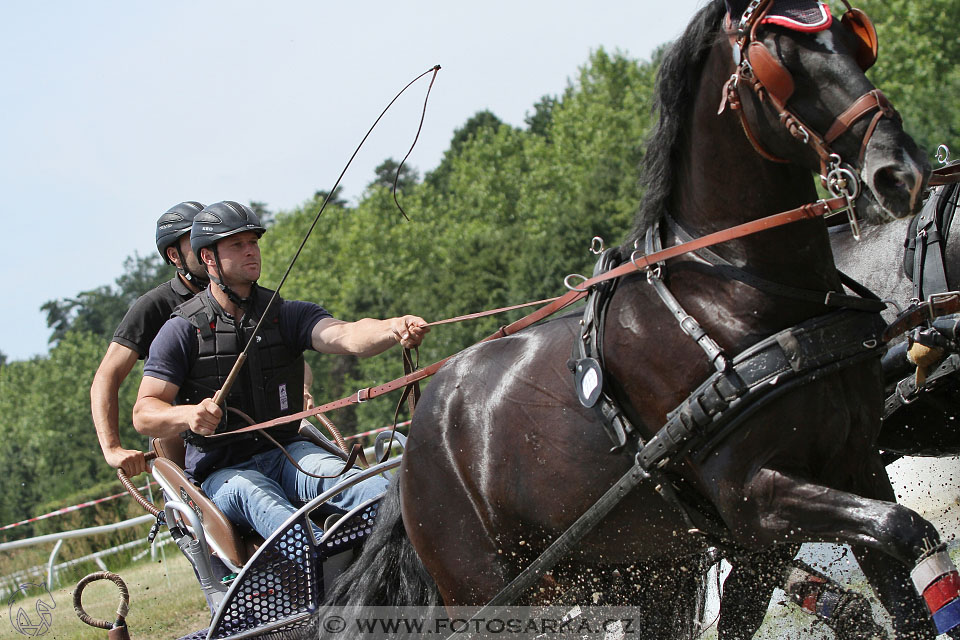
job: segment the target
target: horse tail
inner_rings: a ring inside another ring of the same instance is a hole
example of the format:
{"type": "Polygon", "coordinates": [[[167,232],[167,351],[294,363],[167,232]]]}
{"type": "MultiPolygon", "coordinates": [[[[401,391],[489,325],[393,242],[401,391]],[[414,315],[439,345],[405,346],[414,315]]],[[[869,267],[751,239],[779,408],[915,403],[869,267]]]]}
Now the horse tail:
{"type": "Polygon", "coordinates": [[[436,584],[427,572],[406,533],[401,514],[398,482],[395,478],[380,502],[376,521],[357,559],[339,576],[326,595],[324,604],[345,607],[384,606],[421,606],[431,608],[441,605],[441,599],[436,584]]]}

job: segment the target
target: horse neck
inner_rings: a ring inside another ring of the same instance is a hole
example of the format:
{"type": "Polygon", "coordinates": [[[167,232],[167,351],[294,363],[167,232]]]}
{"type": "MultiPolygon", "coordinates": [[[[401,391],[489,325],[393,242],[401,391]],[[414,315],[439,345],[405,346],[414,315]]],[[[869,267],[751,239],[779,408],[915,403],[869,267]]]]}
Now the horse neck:
{"type": "MultiPolygon", "coordinates": [[[[752,146],[743,131],[736,111],[728,108],[721,114],[717,114],[723,83],[733,70],[729,47],[721,41],[713,50],[706,62],[695,102],[689,117],[686,142],[680,149],[678,177],[671,201],[670,214],[685,228],[696,235],[702,235],[814,202],[817,196],[810,170],[794,165],[771,162],[762,158],[752,146]]],[[[835,288],[837,279],[825,225],[819,220],[791,224],[785,227],[760,233],[716,247],[716,252],[734,264],[763,277],[792,286],[824,290],[835,288]]]]}

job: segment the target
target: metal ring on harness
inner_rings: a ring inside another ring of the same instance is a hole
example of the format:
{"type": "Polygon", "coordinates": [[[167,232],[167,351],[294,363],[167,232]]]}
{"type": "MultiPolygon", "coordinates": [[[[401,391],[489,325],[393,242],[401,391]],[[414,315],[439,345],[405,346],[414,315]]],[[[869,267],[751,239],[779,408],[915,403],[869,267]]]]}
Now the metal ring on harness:
{"type": "Polygon", "coordinates": [[[849,200],[854,200],[860,195],[861,189],[861,183],[859,178],[849,167],[842,164],[842,159],[838,154],[832,153],[829,157],[830,162],[827,174],[825,177],[826,187],[831,194],[836,197],[843,196],[849,200]],[[848,188],[852,185],[852,189],[848,188]]]}
{"type": "Polygon", "coordinates": [[[604,245],[604,241],[602,237],[598,236],[594,236],[591,241],[589,250],[592,254],[597,255],[602,254],[605,248],[604,245]]]}
{"type": "Polygon", "coordinates": [[[108,630],[126,627],[125,618],[129,610],[129,594],[127,586],[119,575],[108,571],[100,571],[88,575],[79,581],[74,591],[73,598],[73,605],[79,619],[87,625],[108,630]],[[99,580],[109,580],[115,583],[118,587],[120,595],[120,603],[117,609],[117,619],[114,623],[104,620],[93,619],[83,608],[81,600],[83,590],[90,583],[99,580]]]}
{"type": "Polygon", "coordinates": [[[898,315],[903,312],[901,305],[895,300],[888,298],[880,300],[885,304],[892,307],[896,311],[898,315]]]}
{"type": "Polygon", "coordinates": [[[572,291],[585,293],[589,291],[589,289],[584,289],[578,288],[569,283],[570,278],[581,278],[584,282],[588,280],[588,278],[580,274],[572,273],[574,274],[569,274],[564,278],[563,283],[566,288],[572,291]]]}
{"type": "Polygon", "coordinates": [[[839,156],[831,153],[831,161],[830,168],[824,180],[827,190],[835,197],[845,197],[846,205],[842,210],[846,211],[851,231],[855,240],[860,241],[860,227],[855,208],[855,202],[861,191],[861,181],[852,170],[842,165],[839,156]]]}
{"type": "Polygon", "coordinates": [[[940,144],[936,151],[935,157],[938,162],[945,166],[949,163],[950,155],[950,151],[948,146],[944,144],[940,144]]]}
{"type": "Polygon", "coordinates": [[[640,253],[640,257],[645,257],[646,254],[642,254],[638,248],[630,254],[630,261],[637,270],[646,272],[648,282],[652,279],[661,279],[661,263],[654,267],[649,266],[651,265],[642,266],[637,263],[637,254],[640,253]]]}

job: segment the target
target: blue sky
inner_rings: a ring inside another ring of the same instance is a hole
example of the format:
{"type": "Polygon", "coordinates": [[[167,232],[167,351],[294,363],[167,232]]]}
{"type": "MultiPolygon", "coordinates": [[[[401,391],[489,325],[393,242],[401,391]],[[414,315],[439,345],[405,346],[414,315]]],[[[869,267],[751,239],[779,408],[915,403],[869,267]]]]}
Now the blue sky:
{"type": "MultiPolygon", "coordinates": [[[[0,319],[0,350],[15,360],[46,352],[49,333],[39,307],[46,301],[114,282],[127,255],[152,253],[155,218],[177,201],[259,200],[273,210],[294,208],[318,189],[329,189],[370,124],[398,90],[419,73],[440,64],[420,142],[408,162],[422,173],[436,166],[454,130],[476,111],[487,109],[516,126],[542,95],[560,93],[595,48],[618,49],[635,58],[647,58],[656,46],[676,37],[704,0],[675,0],[671,2],[453,2],[270,2],[231,1],[140,3],[105,0],[94,2],[7,3],[0,29],[0,187],[3,227],[2,293],[5,310],[0,319]]],[[[347,197],[356,199],[386,157],[402,158],[414,137],[426,83],[407,93],[372,134],[343,181],[347,197]]]]}

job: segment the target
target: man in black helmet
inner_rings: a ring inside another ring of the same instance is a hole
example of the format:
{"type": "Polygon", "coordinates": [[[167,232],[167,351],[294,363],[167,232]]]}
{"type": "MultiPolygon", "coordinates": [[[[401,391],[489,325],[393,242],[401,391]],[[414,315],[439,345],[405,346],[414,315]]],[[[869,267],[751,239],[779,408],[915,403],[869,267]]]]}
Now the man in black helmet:
{"type": "Polygon", "coordinates": [[[122,469],[129,478],[146,471],[143,451],[123,447],[119,441],[118,394],[121,385],[138,359],[145,359],[150,345],[157,333],[176,307],[193,296],[208,284],[205,270],[190,247],[189,236],[194,218],[203,208],[202,204],[191,200],[176,205],[160,216],[156,226],[156,243],[159,253],[167,263],[176,267],[178,273],[174,277],[138,298],[121,321],[95,375],[90,389],[92,414],[100,445],[105,459],[110,466],[122,469]]]}
{"type": "MultiPolygon", "coordinates": [[[[207,207],[194,219],[190,245],[206,267],[211,283],[203,293],[179,307],[151,346],[134,412],[134,426],[143,434],[160,437],[182,434],[187,443],[185,471],[234,523],[254,529],[266,539],[296,510],[292,503],[306,503],[337,482],[338,478],[317,478],[301,472],[272,443],[258,433],[211,438],[214,433],[225,433],[246,425],[241,413],[259,422],[300,411],[290,399],[303,384],[303,350],[310,348],[324,353],[375,356],[398,342],[407,348],[419,345],[428,328],[422,319],[411,315],[382,320],[367,318],[353,322],[338,321],[315,303],[270,299],[273,292],[257,286],[261,265],[258,241],[265,231],[250,208],[228,200],[207,207]],[[247,342],[251,345],[246,361],[222,408],[212,401],[247,342]],[[261,329],[251,343],[254,327],[262,317],[261,329]]],[[[338,473],[343,461],[297,435],[297,422],[269,430],[297,463],[312,474],[327,475],[338,473]]],[[[386,480],[377,476],[355,485],[326,503],[327,511],[342,513],[385,490],[386,480]]],[[[359,471],[354,467],[341,477],[349,477],[359,471]]]]}

